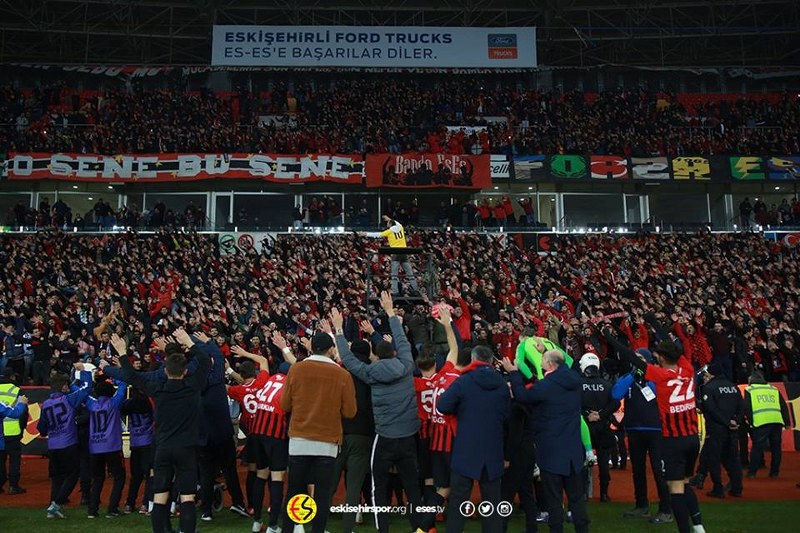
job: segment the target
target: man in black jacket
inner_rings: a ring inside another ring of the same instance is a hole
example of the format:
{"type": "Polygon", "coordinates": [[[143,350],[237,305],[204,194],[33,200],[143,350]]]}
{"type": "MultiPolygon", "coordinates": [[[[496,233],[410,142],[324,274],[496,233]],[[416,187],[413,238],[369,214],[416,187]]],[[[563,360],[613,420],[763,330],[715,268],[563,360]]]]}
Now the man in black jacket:
{"type": "Polygon", "coordinates": [[[580,360],[580,367],[583,375],[582,384],[582,414],[588,425],[592,442],[596,449],[598,461],[600,484],[600,502],[610,502],[608,491],[610,480],[610,467],[609,463],[611,451],[614,446],[614,436],[610,428],[611,418],[620,405],[612,396],[612,383],[599,375],[600,363],[598,356],[592,353],[585,353],[580,360]]]}
{"type": "Polygon", "coordinates": [[[472,363],[463,369],[461,376],[452,383],[436,401],[436,409],[443,414],[456,415],[458,426],[453,442],[451,460],[450,497],[447,521],[447,532],[458,533],[462,532],[467,519],[463,512],[463,504],[469,500],[474,482],[479,482],[482,501],[478,510],[483,517],[481,529],[485,532],[495,532],[502,528],[501,516],[494,510],[500,502],[504,457],[503,431],[511,410],[511,398],[506,382],[493,366],[493,354],[488,347],[478,346],[471,351],[472,363]]]}
{"type": "MultiPolygon", "coordinates": [[[[644,379],[644,372],[634,368],[631,372],[619,378],[612,389],[612,395],[615,400],[624,400],[625,404],[624,426],[628,437],[634,488],[635,508],[624,513],[624,518],[650,518],[650,523],[659,524],[672,522],[669,492],[663,476],[662,467],[662,429],[655,394],[655,384],[644,379]],[[658,514],[651,518],[647,485],[647,459],[648,455],[659,498],[658,514]]],[[[635,354],[648,364],[653,361],[652,353],[647,348],[639,348],[635,354]]]]}
{"type": "MultiPolygon", "coordinates": [[[[151,516],[153,531],[162,532],[170,529],[168,504],[171,485],[176,484],[180,495],[180,530],[184,533],[195,533],[196,523],[196,510],[195,497],[197,486],[197,464],[196,449],[199,439],[201,391],[205,385],[211,364],[206,345],[199,346],[183,329],[175,330],[174,337],[197,362],[197,371],[187,378],[187,361],[182,353],[169,353],[165,363],[167,377],[166,381],[150,381],[142,374],[134,370],[127,356],[126,342],[115,334],[112,338],[113,346],[119,356],[125,378],[130,384],[137,387],[155,400],[155,437],[156,449],[154,461],[153,496],[153,510],[151,516]]],[[[102,361],[100,367],[104,368],[108,362],[102,361]]]]}
{"type": "Polygon", "coordinates": [[[739,390],[724,374],[724,370],[715,362],[706,369],[704,376],[705,384],[703,388],[702,404],[707,426],[707,433],[704,445],[709,473],[713,483],[713,489],[706,495],[717,498],[724,498],[724,487],[722,482],[720,464],[724,466],[729,476],[731,484],[729,495],[736,497],[742,496],[742,468],[738,451],[738,436],[743,416],[743,400],[739,390]]]}
{"type": "MultiPolygon", "coordinates": [[[[343,419],[343,442],[336,460],[332,487],[334,494],[343,470],[346,471],[345,483],[346,489],[345,505],[350,506],[357,506],[360,501],[360,495],[363,484],[369,470],[371,446],[375,435],[370,386],[356,376],[351,375],[355,386],[357,410],[355,417],[351,419],[343,419]]],[[[370,363],[371,348],[368,342],[363,340],[356,340],[351,344],[350,349],[354,356],[366,365],[370,363]]],[[[355,512],[344,512],[342,520],[342,530],[349,533],[355,528],[355,512]]]]}

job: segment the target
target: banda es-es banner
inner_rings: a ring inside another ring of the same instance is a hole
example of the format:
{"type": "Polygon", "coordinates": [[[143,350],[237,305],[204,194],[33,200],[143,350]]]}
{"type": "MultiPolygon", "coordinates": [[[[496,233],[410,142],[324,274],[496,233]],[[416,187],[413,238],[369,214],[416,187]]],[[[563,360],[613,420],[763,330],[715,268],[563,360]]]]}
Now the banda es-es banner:
{"type": "Polygon", "coordinates": [[[236,154],[143,154],[111,156],[69,153],[11,153],[5,164],[8,178],[14,180],[53,179],[64,179],[72,181],[119,181],[136,180],[157,182],[184,181],[225,178],[238,179],[257,179],[274,182],[292,183],[321,181],[354,184],[362,184],[364,167],[362,155],[332,155],[236,154]]]}
{"type": "Polygon", "coordinates": [[[457,155],[408,153],[406,154],[368,154],[366,160],[367,187],[459,188],[479,189],[491,186],[490,155],[457,155]]]}

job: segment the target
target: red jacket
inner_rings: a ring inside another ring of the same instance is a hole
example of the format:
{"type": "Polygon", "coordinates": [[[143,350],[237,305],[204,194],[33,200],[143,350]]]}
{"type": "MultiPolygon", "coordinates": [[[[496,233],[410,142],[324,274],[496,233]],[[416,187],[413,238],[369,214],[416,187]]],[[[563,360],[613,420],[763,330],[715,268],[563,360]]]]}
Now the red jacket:
{"type": "Polygon", "coordinates": [[[627,338],[628,338],[630,346],[633,351],[640,349],[647,349],[649,346],[649,335],[646,327],[642,324],[637,325],[638,338],[635,335],[626,319],[621,325],[620,328],[627,338]]]}
{"type": "Polygon", "coordinates": [[[471,313],[468,306],[463,298],[459,298],[458,303],[462,310],[462,315],[459,317],[452,317],[460,336],[462,340],[466,340],[471,339],[471,313]]]}
{"type": "Polygon", "coordinates": [[[697,328],[694,334],[688,336],[680,325],[676,324],[674,329],[683,344],[684,353],[694,365],[701,367],[710,363],[712,356],[710,347],[704,334],[697,328]]]}

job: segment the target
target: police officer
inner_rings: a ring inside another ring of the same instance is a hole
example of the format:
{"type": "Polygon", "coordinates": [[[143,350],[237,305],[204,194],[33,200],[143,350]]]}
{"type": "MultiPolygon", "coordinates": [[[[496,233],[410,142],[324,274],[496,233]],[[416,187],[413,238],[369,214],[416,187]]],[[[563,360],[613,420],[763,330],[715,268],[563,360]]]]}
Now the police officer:
{"type": "Polygon", "coordinates": [[[739,389],[725,376],[725,372],[718,363],[713,363],[705,369],[702,399],[707,431],[704,446],[705,455],[710,476],[714,486],[707,496],[717,498],[724,498],[725,494],[721,476],[721,463],[725,468],[730,479],[729,495],[739,498],[742,494],[742,468],[738,451],[738,436],[743,414],[743,402],[739,389]]]}
{"type": "MultiPolygon", "coordinates": [[[[2,491],[5,481],[9,482],[8,495],[24,494],[26,490],[19,485],[21,475],[22,429],[27,423],[27,409],[19,418],[7,418],[2,421],[2,434],[5,438],[5,449],[0,448],[0,491],[2,491]]],[[[10,406],[15,405],[19,396],[20,390],[9,377],[13,375],[12,369],[6,369],[7,374],[0,376],[0,402],[10,406]]]]}
{"type": "Polygon", "coordinates": [[[620,405],[612,396],[612,384],[607,380],[599,376],[600,362],[598,355],[591,353],[585,353],[580,360],[580,368],[583,375],[582,384],[582,413],[589,427],[592,442],[595,446],[598,460],[600,483],[600,502],[609,502],[608,488],[610,481],[610,454],[615,445],[613,433],[610,428],[611,418],[620,405]]]}
{"type": "Polygon", "coordinates": [[[783,428],[789,425],[789,416],[787,406],[778,389],[768,384],[760,373],[754,373],[749,380],[750,385],[745,389],[745,416],[751,428],[752,447],[747,477],[754,478],[767,442],[770,446],[771,460],[769,476],[773,478],[778,477],[781,459],[781,433],[783,428]]]}

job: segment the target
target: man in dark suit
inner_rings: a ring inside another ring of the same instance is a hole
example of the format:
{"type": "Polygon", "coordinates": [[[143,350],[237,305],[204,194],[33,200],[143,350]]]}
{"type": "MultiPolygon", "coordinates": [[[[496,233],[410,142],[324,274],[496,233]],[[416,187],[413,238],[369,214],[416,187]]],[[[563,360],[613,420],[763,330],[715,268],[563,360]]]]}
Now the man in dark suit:
{"type": "Polygon", "coordinates": [[[525,387],[522,376],[512,362],[504,358],[503,365],[510,374],[513,396],[519,403],[535,406],[535,439],[542,481],[549,513],[549,528],[552,533],[562,533],[563,527],[562,492],[566,493],[576,532],[585,533],[590,529],[584,494],[584,471],[585,451],[581,442],[580,427],[581,405],[581,377],[567,367],[562,352],[551,350],[544,353],[542,359],[544,378],[529,389],[525,387]]]}
{"type": "Polygon", "coordinates": [[[476,346],[472,351],[472,363],[463,369],[462,373],[436,401],[436,409],[443,414],[452,414],[456,416],[458,425],[452,448],[451,463],[450,496],[446,530],[450,533],[461,533],[464,529],[466,518],[462,505],[469,500],[474,481],[479,482],[482,502],[478,510],[482,517],[482,530],[486,533],[502,531],[502,517],[496,510],[501,494],[501,479],[504,468],[504,425],[511,415],[511,398],[505,381],[492,365],[493,353],[487,346],[476,346]]]}

